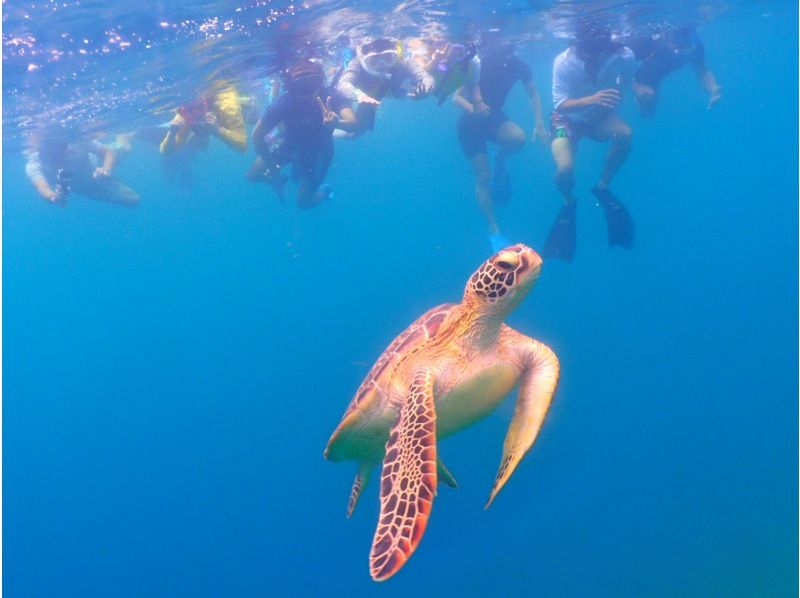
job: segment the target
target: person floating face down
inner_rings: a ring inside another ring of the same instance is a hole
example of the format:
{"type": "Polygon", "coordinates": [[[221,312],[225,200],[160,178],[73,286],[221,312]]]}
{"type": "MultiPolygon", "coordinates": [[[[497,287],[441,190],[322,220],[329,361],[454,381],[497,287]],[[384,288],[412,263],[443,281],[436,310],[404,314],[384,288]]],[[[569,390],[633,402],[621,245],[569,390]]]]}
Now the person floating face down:
{"type": "Polygon", "coordinates": [[[355,127],[354,119],[340,114],[348,102],[333,86],[326,86],[322,65],[308,59],[297,63],[288,69],[285,94],[267,108],[253,130],[253,144],[258,155],[247,174],[247,180],[254,182],[265,182],[271,184],[282,201],[286,178],[282,173],[284,166],[292,164],[292,179],[298,183],[297,204],[302,208],[313,207],[330,196],[330,188],[322,185],[334,154],[333,131],[337,128],[349,131],[355,127]],[[284,127],[277,145],[270,133],[278,126],[284,127]]]}
{"type": "Polygon", "coordinates": [[[86,139],[70,133],[61,126],[53,126],[34,133],[24,153],[27,159],[25,170],[28,179],[42,198],[51,203],[64,206],[72,193],[92,199],[130,207],[137,205],[140,199],[137,193],[111,175],[117,161],[117,155],[111,147],[95,139],[86,139]]]}
{"type": "Polygon", "coordinates": [[[506,167],[506,158],[522,148],[526,140],[526,135],[522,128],[510,119],[503,110],[508,95],[518,81],[524,86],[535,121],[533,137],[544,141],[547,136],[542,116],[541,103],[529,66],[516,55],[514,45],[501,39],[499,35],[487,36],[481,51],[481,67],[479,84],[471,89],[465,85],[457,90],[452,102],[464,111],[457,124],[458,138],[464,154],[472,163],[476,182],[475,192],[477,201],[483,212],[489,227],[490,241],[494,247],[502,248],[510,244],[500,233],[495,217],[493,206],[508,203],[511,193],[511,182],[506,167]],[[499,146],[494,163],[494,177],[489,163],[488,145],[490,141],[499,146]]]}
{"type": "Polygon", "coordinates": [[[601,25],[582,24],[571,46],[555,58],[553,70],[553,93],[554,109],[551,119],[551,149],[557,168],[555,183],[563,198],[563,206],[546,242],[544,255],[569,261],[574,257],[575,245],[574,155],[579,140],[585,137],[601,142],[612,142],[602,172],[592,191],[604,209],[607,218],[609,245],[632,246],[634,233],[632,220],[621,202],[610,193],[609,184],[628,156],[631,143],[631,128],[617,113],[624,88],[632,83],[634,88],[638,85],[632,81],[635,64],[633,52],[628,48],[613,41],[610,31],[601,25]]]}
{"type": "Polygon", "coordinates": [[[715,76],[707,66],[705,58],[705,49],[703,43],[698,37],[694,28],[686,26],[668,28],[659,34],[634,36],[626,40],[626,44],[632,49],[640,65],[635,75],[635,80],[638,85],[635,89],[635,94],[642,116],[649,118],[654,116],[659,94],[659,89],[663,78],[687,65],[691,65],[697,77],[709,96],[707,108],[712,109],[722,97],[722,89],[717,83],[715,76]]]}
{"type": "Polygon", "coordinates": [[[349,107],[345,107],[340,115],[356,123],[352,133],[359,135],[374,127],[375,113],[383,98],[388,96],[422,98],[428,95],[433,88],[435,81],[413,58],[404,56],[401,44],[394,40],[381,38],[361,45],[358,49],[356,58],[351,60],[338,82],[338,91],[350,102],[357,102],[358,106],[355,112],[349,107]]]}

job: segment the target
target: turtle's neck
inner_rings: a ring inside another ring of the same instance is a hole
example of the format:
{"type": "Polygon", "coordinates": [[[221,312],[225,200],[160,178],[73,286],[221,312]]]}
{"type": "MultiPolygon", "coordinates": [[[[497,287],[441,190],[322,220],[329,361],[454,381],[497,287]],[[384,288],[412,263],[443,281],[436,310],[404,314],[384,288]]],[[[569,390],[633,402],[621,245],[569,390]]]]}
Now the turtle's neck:
{"type": "Polygon", "coordinates": [[[468,352],[480,352],[497,342],[502,324],[506,314],[472,305],[466,305],[462,303],[459,307],[459,316],[456,320],[457,324],[462,329],[461,343],[468,352]]]}

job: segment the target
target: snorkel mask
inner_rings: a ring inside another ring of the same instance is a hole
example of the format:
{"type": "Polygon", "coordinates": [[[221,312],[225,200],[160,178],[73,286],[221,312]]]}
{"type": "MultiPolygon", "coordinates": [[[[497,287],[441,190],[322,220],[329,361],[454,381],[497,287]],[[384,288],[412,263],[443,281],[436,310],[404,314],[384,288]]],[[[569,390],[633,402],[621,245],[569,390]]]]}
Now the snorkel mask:
{"type": "Polygon", "coordinates": [[[363,69],[370,75],[378,78],[387,79],[391,79],[391,70],[397,63],[402,51],[399,42],[383,38],[362,45],[358,49],[358,60],[363,69]]]}

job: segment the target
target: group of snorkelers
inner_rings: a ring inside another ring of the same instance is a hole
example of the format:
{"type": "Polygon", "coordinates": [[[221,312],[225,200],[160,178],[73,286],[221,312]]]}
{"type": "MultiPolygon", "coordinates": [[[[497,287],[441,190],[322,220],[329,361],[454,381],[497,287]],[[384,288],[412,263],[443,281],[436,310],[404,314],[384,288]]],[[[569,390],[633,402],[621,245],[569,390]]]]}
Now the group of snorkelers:
{"type": "Polygon", "coordinates": [[[705,62],[704,47],[692,27],[670,27],[651,35],[615,37],[607,27],[586,22],[579,27],[569,47],[555,58],[552,76],[553,109],[549,127],[545,124],[540,95],[534,84],[531,70],[496,29],[488,32],[476,43],[456,43],[443,39],[375,39],[359,43],[354,52],[348,47],[337,65],[312,57],[294,60],[278,77],[268,79],[262,91],[267,104],[259,118],[255,94],[244,95],[231,84],[222,84],[181,107],[167,123],[107,138],[75,139],[62,127],[50,127],[30,137],[26,173],[41,197],[62,206],[71,193],[124,205],[138,204],[138,194],[111,175],[116,163],[130,152],[133,139],[140,139],[158,148],[169,176],[186,186],[191,185],[191,155],[207,148],[213,136],[238,153],[246,153],[250,139],[257,155],[246,174],[247,181],[269,184],[283,202],[288,181],[296,182],[296,202],[300,208],[310,208],[332,197],[332,189],[323,182],[334,157],[334,138],[356,138],[373,129],[381,102],[388,98],[435,98],[440,105],[450,97],[462,113],[455,127],[459,143],[474,172],[476,200],[486,220],[491,243],[495,249],[511,244],[501,234],[493,209],[510,201],[511,182],[505,160],[526,145],[527,133],[503,111],[508,96],[518,81],[524,88],[535,123],[532,138],[550,145],[556,166],[555,184],[564,202],[546,240],[543,256],[572,260],[576,244],[574,159],[580,138],[611,144],[601,173],[592,191],[606,215],[609,246],[631,247],[634,239],[634,223],[623,203],[609,190],[612,180],[629,155],[632,129],[617,112],[625,91],[631,88],[643,118],[654,116],[663,77],[690,64],[709,96],[709,108],[721,99],[721,89],[705,62]],[[497,146],[493,162],[489,155],[489,142],[497,146]],[[248,137],[247,125],[255,123],[248,137]]]}

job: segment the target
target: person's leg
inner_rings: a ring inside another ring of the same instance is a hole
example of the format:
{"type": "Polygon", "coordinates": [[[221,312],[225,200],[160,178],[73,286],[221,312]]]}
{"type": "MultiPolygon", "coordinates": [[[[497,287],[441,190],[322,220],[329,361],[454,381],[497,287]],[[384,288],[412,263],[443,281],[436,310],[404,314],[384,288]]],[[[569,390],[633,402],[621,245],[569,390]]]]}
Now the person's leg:
{"type": "Polygon", "coordinates": [[[630,152],[632,137],[632,132],[628,124],[616,114],[611,114],[595,126],[592,137],[600,141],[611,141],[612,144],[607,155],[604,167],[596,186],[600,189],[608,188],[613,178],[626,160],[630,152]]]}
{"type": "Polygon", "coordinates": [[[494,135],[494,141],[500,146],[496,156],[496,162],[504,161],[507,156],[520,151],[524,146],[526,139],[525,133],[517,124],[509,120],[505,120],[497,129],[494,135]]]}
{"type": "Polygon", "coordinates": [[[597,184],[591,191],[597,197],[606,217],[608,234],[608,246],[633,247],[635,235],[635,226],[630,214],[620,200],[612,193],[608,187],[614,176],[626,159],[630,151],[631,141],[631,130],[627,123],[614,113],[597,124],[592,132],[592,137],[600,141],[610,140],[612,144],[607,155],[605,165],[597,184]]]}
{"type": "Polygon", "coordinates": [[[475,177],[475,193],[478,204],[483,213],[488,225],[490,235],[498,233],[499,229],[494,214],[492,197],[490,188],[491,172],[488,153],[482,152],[474,155],[471,160],[475,177]]]}
{"type": "Polygon", "coordinates": [[[291,158],[287,156],[276,155],[275,153],[271,153],[266,161],[261,156],[257,156],[245,175],[246,180],[250,182],[262,183],[266,183],[271,185],[281,201],[284,201],[284,191],[287,180],[281,173],[282,166],[289,162],[291,158]]]}
{"type": "Polygon", "coordinates": [[[553,138],[551,145],[551,150],[557,169],[555,177],[555,184],[562,196],[564,205],[572,205],[576,202],[573,192],[575,183],[574,168],[574,159],[576,143],[567,136],[553,138]]]}
{"type": "Polygon", "coordinates": [[[322,184],[333,157],[333,143],[328,147],[324,148],[315,155],[304,156],[299,159],[294,168],[301,169],[297,194],[297,204],[299,208],[306,209],[314,207],[331,196],[330,186],[322,184]]]}

